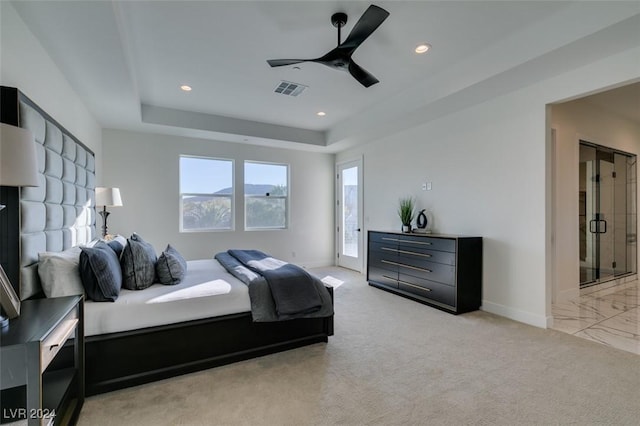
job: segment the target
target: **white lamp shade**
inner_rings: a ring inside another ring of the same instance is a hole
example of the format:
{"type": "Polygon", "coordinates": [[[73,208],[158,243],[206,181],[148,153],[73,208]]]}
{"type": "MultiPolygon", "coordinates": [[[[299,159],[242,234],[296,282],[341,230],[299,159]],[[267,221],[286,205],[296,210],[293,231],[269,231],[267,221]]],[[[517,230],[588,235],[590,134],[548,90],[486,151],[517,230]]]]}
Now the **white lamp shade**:
{"type": "Polygon", "coordinates": [[[109,207],[114,206],[123,206],[122,201],[120,193],[119,188],[96,187],[96,206],[105,206],[109,207]]]}
{"type": "Polygon", "coordinates": [[[34,138],[31,132],[25,129],[3,123],[0,123],[0,186],[22,187],[23,186],[39,186],[36,149],[34,138]]]}

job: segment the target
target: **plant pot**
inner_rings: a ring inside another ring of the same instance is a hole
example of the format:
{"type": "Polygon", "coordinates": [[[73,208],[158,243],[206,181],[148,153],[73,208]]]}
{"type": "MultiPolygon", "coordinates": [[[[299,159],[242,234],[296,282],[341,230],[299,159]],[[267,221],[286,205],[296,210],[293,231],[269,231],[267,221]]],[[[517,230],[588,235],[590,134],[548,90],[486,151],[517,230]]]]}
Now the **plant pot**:
{"type": "Polygon", "coordinates": [[[402,225],[402,232],[405,233],[411,233],[411,226],[410,224],[408,225],[402,225]]]}

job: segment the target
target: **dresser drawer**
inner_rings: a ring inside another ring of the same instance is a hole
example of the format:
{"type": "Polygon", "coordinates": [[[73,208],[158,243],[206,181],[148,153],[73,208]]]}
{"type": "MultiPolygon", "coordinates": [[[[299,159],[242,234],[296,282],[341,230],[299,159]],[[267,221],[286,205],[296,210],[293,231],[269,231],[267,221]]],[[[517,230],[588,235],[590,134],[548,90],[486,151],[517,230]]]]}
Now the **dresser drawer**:
{"type": "Polygon", "coordinates": [[[370,232],[369,235],[369,242],[376,242],[380,243],[393,244],[397,245],[396,236],[395,234],[384,233],[376,232],[370,232]]]}
{"type": "Polygon", "coordinates": [[[369,242],[369,249],[370,253],[378,253],[387,257],[390,258],[396,259],[398,254],[398,249],[397,245],[387,243],[379,242],[369,242]]]}
{"type": "Polygon", "coordinates": [[[406,246],[402,249],[412,248],[421,248],[441,251],[445,251],[454,253],[456,250],[456,239],[442,238],[397,233],[399,234],[388,233],[370,232],[369,235],[369,242],[385,243],[391,246],[397,245],[406,246]]]}
{"type": "Polygon", "coordinates": [[[79,319],[77,309],[74,309],[66,315],[66,316],[49,334],[46,338],[41,341],[40,346],[41,371],[44,371],[65,343],[74,333],[77,327],[79,319]]]}
{"type": "Polygon", "coordinates": [[[399,289],[427,298],[435,302],[441,303],[450,306],[455,307],[456,302],[455,295],[455,287],[448,286],[438,283],[426,280],[417,280],[413,277],[400,274],[399,279],[399,289]]]}
{"type": "Polygon", "coordinates": [[[418,260],[400,255],[398,258],[398,264],[399,272],[412,276],[432,281],[436,281],[447,285],[454,286],[455,284],[456,271],[455,266],[432,262],[427,260],[418,260]]]}
{"type": "Polygon", "coordinates": [[[433,250],[455,253],[456,249],[456,242],[454,239],[438,238],[407,235],[398,236],[398,243],[401,249],[406,250],[419,248],[433,250]]]}
{"type": "Polygon", "coordinates": [[[375,267],[369,267],[368,276],[368,281],[375,282],[389,286],[389,287],[398,288],[398,283],[397,279],[398,275],[397,271],[395,272],[375,267]]]}
{"type": "Polygon", "coordinates": [[[396,251],[398,255],[404,258],[406,263],[413,264],[413,262],[427,260],[433,262],[451,265],[455,265],[456,261],[456,253],[452,252],[439,251],[428,248],[401,246],[396,251]]]}
{"type": "Polygon", "coordinates": [[[368,263],[372,267],[376,267],[378,268],[396,272],[397,274],[398,268],[398,261],[397,257],[392,254],[383,253],[377,252],[369,252],[368,263]]]}

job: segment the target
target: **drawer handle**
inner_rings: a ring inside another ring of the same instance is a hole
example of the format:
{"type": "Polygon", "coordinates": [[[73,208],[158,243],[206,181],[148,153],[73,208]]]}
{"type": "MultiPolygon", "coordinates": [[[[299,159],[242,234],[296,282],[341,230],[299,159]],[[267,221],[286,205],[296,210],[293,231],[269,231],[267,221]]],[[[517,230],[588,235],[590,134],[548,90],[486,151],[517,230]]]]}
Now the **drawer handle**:
{"type": "Polygon", "coordinates": [[[382,240],[389,241],[399,242],[415,244],[422,245],[432,245],[432,243],[430,242],[419,241],[400,239],[384,237],[383,236],[382,240]]]}
{"type": "Polygon", "coordinates": [[[432,243],[428,242],[421,241],[405,240],[398,240],[399,242],[415,244],[420,245],[432,245],[432,243]]]}
{"type": "Polygon", "coordinates": [[[383,274],[382,276],[387,279],[401,283],[427,292],[431,292],[433,290],[432,289],[419,286],[416,285],[412,283],[385,275],[383,274]]]}
{"type": "Polygon", "coordinates": [[[399,253],[407,254],[424,257],[429,258],[433,257],[431,256],[433,255],[427,254],[414,252],[410,251],[402,250],[398,250],[399,253]]]}
{"type": "Polygon", "coordinates": [[[412,287],[418,289],[428,292],[431,292],[432,290],[432,289],[419,286],[402,280],[397,280],[400,282],[404,284],[412,287]]]}
{"type": "Polygon", "coordinates": [[[429,254],[427,254],[414,252],[410,251],[395,249],[385,247],[381,247],[382,250],[388,251],[396,253],[400,253],[407,254],[424,257],[429,258],[433,256],[429,254]]]}
{"type": "Polygon", "coordinates": [[[419,271],[431,273],[433,271],[428,269],[417,267],[412,266],[396,262],[390,261],[389,261],[382,259],[381,262],[397,266],[404,267],[411,269],[417,270],[419,271]]]}

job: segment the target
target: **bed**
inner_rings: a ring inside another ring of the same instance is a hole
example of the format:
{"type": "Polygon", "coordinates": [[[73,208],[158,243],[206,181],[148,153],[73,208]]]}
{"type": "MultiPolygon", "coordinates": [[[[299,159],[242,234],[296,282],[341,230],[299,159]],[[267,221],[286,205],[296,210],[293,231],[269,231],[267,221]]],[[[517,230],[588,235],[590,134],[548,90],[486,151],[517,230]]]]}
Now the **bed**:
{"type": "MultiPolygon", "coordinates": [[[[229,273],[214,259],[188,261],[188,273],[183,282],[174,286],[155,284],[144,290],[137,291],[123,290],[115,303],[98,303],[90,301],[85,303],[86,368],[85,375],[87,395],[92,395],[126,387],[315,343],[326,342],[333,333],[333,315],[323,318],[307,318],[276,322],[255,322],[252,316],[248,287],[229,273]]],[[[333,295],[331,288],[326,289],[332,301],[333,295]]]]}
{"type": "MultiPolygon", "coordinates": [[[[333,315],[316,318],[303,318],[271,322],[256,322],[252,316],[248,287],[221,267],[213,258],[188,262],[187,277],[177,286],[154,285],[142,291],[123,291],[115,303],[85,302],[85,386],[87,395],[93,395],[319,342],[326,342],[333,333],[333,315]]],[[[44,297],[38,274],[38,254],[42,252],[62,252],[95,239],[95,163],[93,153],[36,104],[16,88],[1,87],[2,110],[0,118],[2,122],[30,129],[34,134],[38,147],[41,187],[25,188],[19,193],[10,188],[2,188],[0,196],[9,211],[1,217],[0,228],[12,230],[0,243],[0,252],[10,254],[1,261],[21,299],[44,297]],[[20,247],[18,256],[15,247],[20,247]]],[[[62,368],[72,363],[72,346],[68,344],[51,368],[62,368]]],[[[325,289],[332,302],[334,293],[330,287],[325,289]]]]}

